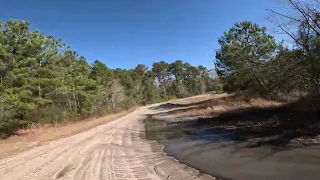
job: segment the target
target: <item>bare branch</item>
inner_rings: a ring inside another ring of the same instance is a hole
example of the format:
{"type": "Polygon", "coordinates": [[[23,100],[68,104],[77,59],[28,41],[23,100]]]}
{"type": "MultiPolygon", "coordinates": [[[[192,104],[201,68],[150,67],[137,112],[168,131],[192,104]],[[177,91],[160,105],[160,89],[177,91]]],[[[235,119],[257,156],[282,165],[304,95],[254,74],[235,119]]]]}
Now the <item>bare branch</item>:
{"type": "MultiPolygon", "coordinates": [[[[313,12],[312,8],[311,10],[310,7],[307,7],[308,11],[314,13],[312,14],[316,17],[314,19],[310,14],[307,14],[307,15],[313,22],[317,27],[318,28],[320,29],[320,25],[317,20],[316,18],[317,18],[317,12],[313,12]]],[[[320,4],[319,5],[320,7],[320,4]]]]}
{"type": "Polygon", "coordinates": [[[299,43],[299,39],[298,41],[294,36],[295,35],[293,35],[285,29],[279,24],[278,27],[288,35],[298,44],[303,47],[305,47],[300,41],[299,43]]]}
{"type": "Polygon", "coordinates": [[[279,13],[273,10],[267,9],[266,10],[278,15],[292,20],[299,22],[304,23],[304,22],[300,20],[289,16],[284,14],[279,13]]]}
{"type": "Polygon", "coordinates": [[[299,7],[297,3],[295,3],[291,0],[288,0],[300,13],[304,18],[309,26],[310,26],[310,28],[314,30],[318,36],[320,36],[320,32],[319,32],[314,28],[310,22],[307,14],[303,9],[299,7]]]}
{"type": "Polygon", "coordinates": [[[271,94],[270,90],[269,90],[261,79],[258,75],[254,70],[254,68],[250,65],[251,64],[247,62],[247,64],[250,68],[255,77],[256,77],[264,89],[270,94],[271,94]]]}

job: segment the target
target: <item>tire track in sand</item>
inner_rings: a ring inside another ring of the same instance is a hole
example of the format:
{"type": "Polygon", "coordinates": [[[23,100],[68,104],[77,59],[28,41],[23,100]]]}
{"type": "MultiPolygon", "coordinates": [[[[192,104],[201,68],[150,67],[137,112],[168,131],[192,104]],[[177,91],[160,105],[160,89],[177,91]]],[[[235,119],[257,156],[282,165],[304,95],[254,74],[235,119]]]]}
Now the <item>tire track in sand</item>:
{"type": "Polygon", "coordinates": [[[177,180],[181,179],[188,180],[196,180],[194,179],[204,180],[215,179],[212,177],[201,173],[196,170],[185,165],[181,164],[172,158],[165,155],[162,151],[163,146],[154,141],[147,140],[144,133],[145,129],[141,120],[145,118],[144,114],[156,113],[158,111],[151,111],[148,107],[144,107],[117,120],[76,135],[50,142],[44,145],[29,150],[20,154],[0,160],[0,179],[11,180],[71,180],[149,180],[172,179],[177,180]]]}

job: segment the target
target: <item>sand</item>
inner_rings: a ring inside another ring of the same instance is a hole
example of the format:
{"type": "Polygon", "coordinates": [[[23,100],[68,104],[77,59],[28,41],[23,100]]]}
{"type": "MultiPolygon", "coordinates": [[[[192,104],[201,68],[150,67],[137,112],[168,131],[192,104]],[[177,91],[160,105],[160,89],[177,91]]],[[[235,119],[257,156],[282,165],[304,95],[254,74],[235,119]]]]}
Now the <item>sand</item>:
{"type": "Polygon", "coordinates": [[[192,180],[197,179],[201,180],[210,179],[215,179],[214,177],[201,173],[197,170],[180,163],[173,158],[165,155],[162,150],[164,146],[155,141],[147,140],[145,136],[145,129],[143,121],[147,114],[152,114],[160,111],[155,110],[151,110],[147,107],[143,107],[123,117],[116,120],[81,133],[68,137],[59,139],[28,150],[16,155],[11,156],[0,160],[0,180],[44,180],[49,179],[58,180],[127,180],[144,180],[175,179],[192,180]]]}

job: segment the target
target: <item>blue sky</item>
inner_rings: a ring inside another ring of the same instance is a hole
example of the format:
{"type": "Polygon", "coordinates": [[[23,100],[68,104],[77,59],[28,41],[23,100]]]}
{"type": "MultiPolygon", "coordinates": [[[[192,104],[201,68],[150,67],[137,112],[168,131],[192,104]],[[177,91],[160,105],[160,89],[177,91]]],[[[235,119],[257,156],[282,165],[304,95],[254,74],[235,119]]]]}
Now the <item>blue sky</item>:
{"type": "Polygon", "coordinates": [[[50,0],[0,0],[0,20],[3,22],[9,19],[22,19],[32,22],[31,29],[37,29],[46,34],[51,34],[57,37],[61,37],[65,43],[69,45],[81,55],[91,62],[97,59],[103,62],[112,68],[134,68],[139,62],[151,67],[153,62],[162,60],[170,62],[180,59],[194,65],[204,65],[212,69],[215,52],[219,47],[217,39],[236,22],[246,20],[252,21],[265,26],[271,26],[266,17],[270,14],[264,9],[277,7],[276,0],[50,0]]]}

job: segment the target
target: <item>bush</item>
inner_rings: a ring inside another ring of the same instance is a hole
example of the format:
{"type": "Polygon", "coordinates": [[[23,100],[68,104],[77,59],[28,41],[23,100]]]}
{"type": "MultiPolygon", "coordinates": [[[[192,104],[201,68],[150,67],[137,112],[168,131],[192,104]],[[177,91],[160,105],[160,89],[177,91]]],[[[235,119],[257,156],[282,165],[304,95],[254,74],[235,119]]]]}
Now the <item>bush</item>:
{"type": "Polygon", "coordinates": [[[177,97],[173,95],[168,95],[157,99],[157,102],[163,102],[175,99],[177,99],[177,97]]]}
{"type": "Polygon", "coordinates": [[[64,120],[69,119],[75,118],[76,117],[69,112],[65,110],[67,109],[65,108],[52,105],[47,105],[49,106],[45,106],[39,107],[33,110],[28,112],[25,118],[28,122],[36,123],[40,124],[55,123],[63,122],[64,120]]]}
{"type": "Polygon", "coordinates": [[[14,135],[18,129],[19,129],[25,126],[26,124],[26,122],[18,119],[12,111],[6,110],[1,109],[0,112],[0,138],[5,138],[11,135],[14,135]]]}

